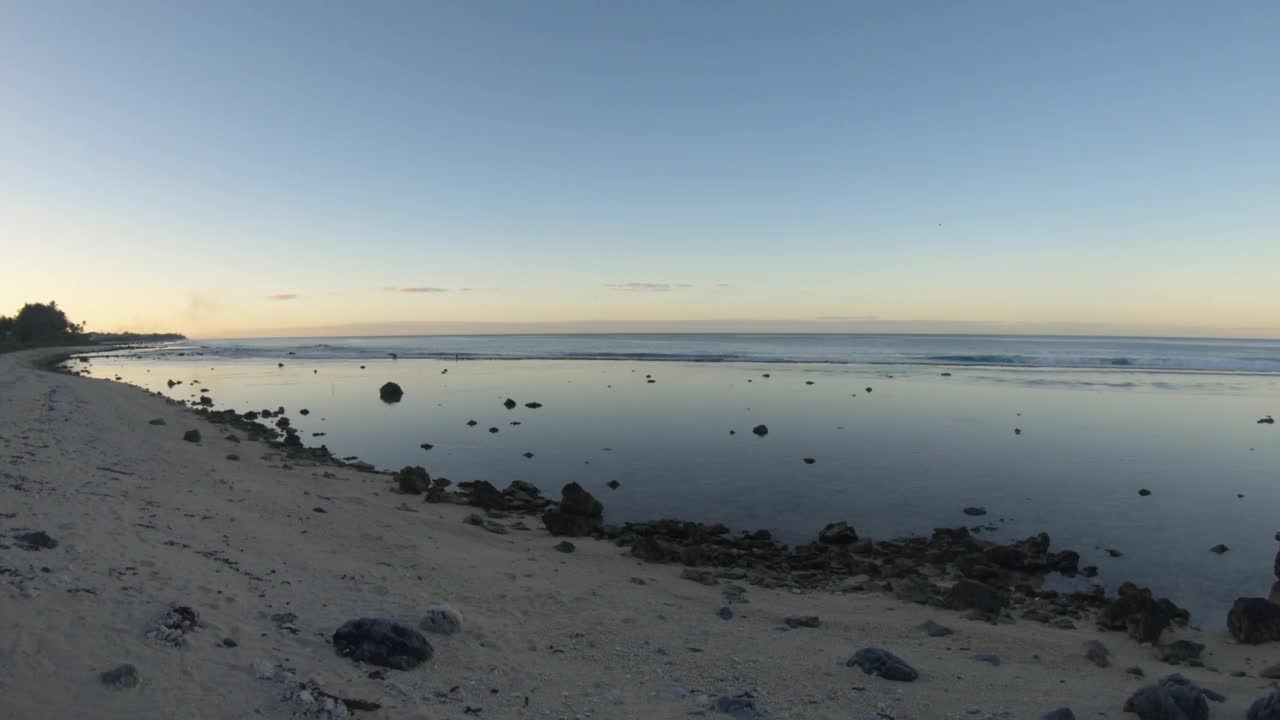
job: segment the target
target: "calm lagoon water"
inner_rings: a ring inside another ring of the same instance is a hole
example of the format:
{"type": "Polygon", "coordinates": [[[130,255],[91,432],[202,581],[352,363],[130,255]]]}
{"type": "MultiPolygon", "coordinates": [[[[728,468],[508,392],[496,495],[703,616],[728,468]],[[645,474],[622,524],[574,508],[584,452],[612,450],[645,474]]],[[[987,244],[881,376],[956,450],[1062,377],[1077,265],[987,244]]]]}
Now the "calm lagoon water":
{"type": "MultiPolygon", "coordinates": [[[[1076,549],[1110,587],[1128,579],[1147,584],[1192,609],[1194,623],[1219,628],[1235,596],[1268,594],[1280,516],[1280,426],[1257,424],[1259,417],[1280,414],[1280,374],[1054,368],[1009,364],[1003,366],[912,364],[549,359],[497,360],[403,357],[393,360],[365,339],[359,353],[291,340],[204,349],[94,358],[92,376],[115,378],[186,401],[205,386],[219,407],[242,411],[283,406],[310,445],[324,443],[338,456],[354,455],[385,469],[420,463],[433,474],[458,480],[531,481],[553,496],[565,482],[578,481],[603,500],[609,522],[670,516],[725,523],[735,529],[768,528],[789,542],[808,542],[823,524],[843,518],[874,539],[928,531],[934,527],[990,523],[992,539],[1008,540],[1047,530],[1058,549],[1076,549]],[[403,401],[388,405],[378,399],[377,387],[390,379],[405,388],[403,401]],[[970,519],[960,511],[967,505],[986,506],[989,516],[970,519]],[[1218,542],[1232,549],[1222,557],[1208,551],[1218,542]],[[757,423],[770,428],[763,439],[750,433],[757,423]],[[520,404],[510,412],[501,405],[508,396],[520,404]],[[1113,559],[1104,551],[1113,546],[1125,554],[1113,559]],[[169,378],[185,383],[169,391],[169,378]]],[[[967,352],[968,356],[1012,354],[1007,346],[998,352],[967,352]]],[[[1112,348],[1101,348],[1098,357],[1121,357],[1112,348]]],[[[1264,348],[1250,361],[1273,356],[1264,348]]]]}

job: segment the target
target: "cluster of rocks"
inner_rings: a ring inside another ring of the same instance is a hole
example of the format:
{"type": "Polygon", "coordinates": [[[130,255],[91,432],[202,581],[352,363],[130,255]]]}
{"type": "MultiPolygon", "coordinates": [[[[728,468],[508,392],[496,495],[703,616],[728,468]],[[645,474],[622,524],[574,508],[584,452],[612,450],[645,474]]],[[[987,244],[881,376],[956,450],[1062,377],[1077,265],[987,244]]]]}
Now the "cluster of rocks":
{"type": "Polygon", "coordinates": [[[186,636],[200,627],[198,615],[195,610],[187,606],[175,606],[170,608],[156,620],[154,624],[146,631],[146,637],[174,647],[179,647],[187,644],[186,636]]]}
{"type": "MultiPolygon", "coordinates": [[[[351,465],[360,469],[371,469],[360,463],[349,463],[333,456],[326,446],[308,447],[304,445],[300,433],[285,416],[286,408],[280,407],[275,410],[250,411],[242,414],[232,410],[212,410],[204,407],[194,410],[212,424],[224,426],[241,432],[248,440],[261,442],[284,452],[292,459],[335,465],[351,465]],[[275,418],[274,427],[264,422],[275,418]]],[[[238,443],[240,438],[232,433],[227,439],[238,443]]],[[[195,433],[195,442],[199,441],[199,431],[189,431],[195,433]]]]}
{"type": "MultiPolygon", "coordinates": [[[[1271,589],[1270,597],[1242,597],[1237,599],[1228,614],[1228,628],[1232,636],[1239,642],[1249,644],[1258,644],[1266,642],[1280,641],[1280,605],[1275,601],[1280,600],[1280,552],[1277,552],[1273,564],[1273,570],[1276,580],[1271,589]]],[[[1280,531],[1275,538],[1280,541],[1280,531]]]]}

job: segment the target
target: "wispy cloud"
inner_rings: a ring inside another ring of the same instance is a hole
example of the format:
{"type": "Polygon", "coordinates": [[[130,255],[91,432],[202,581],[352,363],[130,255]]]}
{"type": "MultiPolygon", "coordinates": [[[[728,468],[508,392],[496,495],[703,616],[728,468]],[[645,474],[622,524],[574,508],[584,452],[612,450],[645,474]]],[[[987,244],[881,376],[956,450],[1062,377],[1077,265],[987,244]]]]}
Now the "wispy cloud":
{"type": "Polygon", "coordinates": [[[289,301],[298,299],[299,295],[292,293],[280,293],[265,296],[264,299],[270,301],[289,301]]]}
{"type": "Polygon", "coordinates": [[[821,316],[814,318],[819,321],[835,321],[858,322],[873,322],[881,319],[877,316],[872,315],[862,316],[852,316],[835,315],[831,316],[821,316]]]}
{"type": "Polygon", "coordinates": [[[668,292],[678,289],[690,288],[693,285],[686,283],[644,282],[628,282],[626,283],[606,283],[604,286],[612,290],[631,292],[668,292]]]}
{"type": "Polygon", "coordinates": [[[430,287],[384,287],[385,292],[402,293],[444,293],[448,292],[448,288],[430,287]]]}

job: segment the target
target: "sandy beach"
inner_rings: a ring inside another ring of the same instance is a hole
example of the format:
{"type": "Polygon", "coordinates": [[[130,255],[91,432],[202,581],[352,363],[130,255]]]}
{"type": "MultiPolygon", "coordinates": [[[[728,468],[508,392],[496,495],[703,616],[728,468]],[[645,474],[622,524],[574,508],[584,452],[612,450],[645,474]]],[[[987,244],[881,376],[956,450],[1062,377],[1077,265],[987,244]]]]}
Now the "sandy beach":
{"type": "Polygon", "coordinates": [[[1168,666],[1123,633],[1096,631],[1090,622],[1068,631],[1022,620],[996,624],[965,619],[962,613],[904,603],[880,591],[844,594],[749,587],[727,621],[719,616],[724,588],[681,579],[681,566],[641,563],[610,542],[575,537],[576,553],[562,553],[536,517],[500,536],[463,521],[473,510],[397,494],[390,475],[296,462],[264,444],[225,440],[226,431],[178,405],[127,385],[43,371],[33,365],[47,351],[0,354],[0,716],[7,718],[166,718],[327,717],[325,695],[377,703],[380,709],[352,712],[367,718],[682,718],[1036,718],[1064,706],[1081,718],[1122,718],[1126,697],[1173,671],[1227,697],[1211,709],[1213,717],[1243,717],[1249,704],[1275,687],[1257,673],[1280,658],[1272,646],[1236,646],[1223,632],[1171,629],[1166,637],[1205,643],[1205,667],[1168,666]],[[344,621],[381,616],[417,626],[429,606],[444,602],[463,614],[463,631],[452,635],[428,634],[435,656],[410,671],[380,670],[337,655],[329,639],[344,621]],[[919,670],[915,682],[892,682],[845,665],[855,650],[884,647],[919,670]],[[193,608],[199,621],[176,646],[147,635],[175,605],[193,608]],[[135,687],[109,687],[98,676],[126,662],[137,668],[135,687]],[[1101,641],[1111,652],[1109,667],[1099,667],[1084,656],[1089,640],[1101,641]],[[756,709],[722,714],[716,701],[747,694],[756,709]],[[14,538],[42,530],[57,546],[32,550],[14,538]],[[950,636],[931,637],[918,627],[930,619],[955,630],[950,636]],[[787,629],[788,616],[819,616],[820,627],[787,629]],[[182,441],[192,428],[203,435],[200,443],[182,441]]]}

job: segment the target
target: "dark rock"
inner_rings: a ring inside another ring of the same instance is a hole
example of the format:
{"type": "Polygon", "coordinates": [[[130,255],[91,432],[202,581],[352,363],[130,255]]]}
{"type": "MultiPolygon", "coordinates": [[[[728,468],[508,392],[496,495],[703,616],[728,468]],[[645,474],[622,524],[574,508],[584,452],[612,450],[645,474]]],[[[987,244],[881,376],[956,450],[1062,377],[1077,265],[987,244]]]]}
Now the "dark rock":
{"type": "Polygon", "coordinates": [[[1268,679],[1280,679],[1280,664],[1274,664],[1265,668],[1258,673],[1260,677],[1268,679]]]}
{"type": "Polygon", "coordinates": [[[931,620],[929,620],[919,626],[929,637],[943,637],[952,635],[954,631],[950,628],[939,624],[931,620]]]}
{"type": "Polygon", "coordinates": [[[197,443],[201,442],[201,433],[197,430],[192,429],[185,432],[183,436],[183,440],[188,442],[197,443]]]}
{"type": "Polygon", "coordinates": [[[611,489],[616,489],[620,487],[621,483],[615,479],[616,480],[611,480],[606,483],[607,487],[611,489]]]}
{"type": "Polygon", "coordinates": [[[110,670],[100,673],[99,678],[102,683],[115,689],[126,689],[136,687],[139,683],[139,678],[137,668],[131,664],[122,664],[110,670]]]}
{"type": "Polygon", "coordinates": [[[1219,544],[1210,548],[1210,552],[1221,555],[1228,551],[1230,549],[1224,544],[1219,544]]]}
{"type": "Polygon", "coordinates": [[[1000,591],[988,585],[971,580],[961,580],[951,587],[945,597],[944,603],[947,607],[958,610],[969,609],[975,609],[987,614],[996,614],[1008,604],[1008,597],[1000,591]]]}
{"type": "Polygon", "coordinates": [[[225,460],[232,461],[239,461],[241,457],[234,453],[230,453],[225,456],[225,460]]]}
{"type": "Polygon", "coordinates": [[[991,654],[977,654],[972,658],[976,661],[986,663],[995,666],[999,666],[1001,663],[1000,659],[997,655],[991,654]]]}
{"type": "Polygon", "coordinates": [[[754,427],[752,430],[753,433],[760,437],[766,436],[769,432],[768,427],[762,424],[754,427]]]}
{"type": "Polygon", "coordinates": [[[379,396],[382,401],[386,403],[392,403],[399,402],[404,394],[402,388],[397,384],[393,382],[388,382],[379,388],[379,396]]]}
{"type": "Polygon", "coordinates": [[[1137,714],[1140,720],[1208,720],[1209,713],[1206,693],[1180,676],[1175,675],[1162,679],[1158,685],[1141,689],[1132,695],[1123,706],[1124,712],[1137,714]]]}
{"type": "Polygon", "coordinates": [[[554,549],[562,553],[566,553],[567,554],[572,553],[576,550],[576,546],[572,543],[567,541],[563,541],[554,546],[554,549]]]}
{"type": "Polygon", "coordinates": [[[1040,720],[1076,720],[1076,717],[1072,711],[1068,708],[1059,708],[1043,715],[1040,720]]]}
{"type": "Polygon", "coordinates": [[[1098,570],[1097,566],[1087,566],[1080,569],[1080,574],[1087,578],[1092,578],[1098,576],[1098,570]]]}
{"type": "Polygon", "coordinates": [[[888,680],[906,682],[912,682],[918,678],[918,672],[902,659],[883,649],[877,648],[865,648],[857,651],[846,663],[848,667],[860,667],[864,673],[877,675],[888,680]]]}
{"type": "Polygon", "coordinates": [[[1179,640],[1157,647],[1158,658],[1169,664],[1174,665],[1185,663],[1193,665],[1201,665],[1200,657],[1205,648],[1203,644],[1183,639],[1179,640]]]}
{"type": "Polygon", "coordinates": [[[805,464],[813,464],[817,461],[814,458],[810,457],[806,457],[802,459],[805,464]]]}
{"type": "Polygon", "coordinates": [[[1270,694],[1257,700],[1251,704],[1247,714],[1246,720],[1280,720],[1280,690],[1273,690],[1270,694]]]}
{"type": "Polygon", "coordinates": [[[517,403],[511,398],[507,398],[504,402],[503,405],[509,410],[513,409],[517,407],[517,403]]]}
{"type": "Polygon", "coordinates": [[[845,521],[839,521],[825,526],[820,532],[818,536],[819,543],[826,545],[849,545],[858,540],[856,530],[845,521]]]}
{"type": "Polygon", "coordinates": [[[982,507],[978,507],[965,507],[963,510],[964,514],[970,516],[982,516],[987,514],[986,508],[982,507]]]}
{"type": "Polygon", "coordinates": [[[722,607],[716,612],[717,616],[726,621],[731,620],[734,616],[734,614],[730,608],[726,606],[722,607]]]}
{"type": "Polygon", "coordinates": [[[1276,420],[1269,415],[1265,417],[1258,420],[1256,424],[1274,424],[1276,420]]]}
{"type": "Polygon", "coordinates": [[[534,457],[534,453],[526,451],[522,456],[528,459],[532,459],[534,457]]]}
{"type": "Polygon", "coordinates": [[[507,502],[503,493],[487,481],[475,481],[468,484],[469,493],[466,504],[490,510],[498,510],[504,508],[507,502]]]}
{"type": "Polygon", "coordinates": [[[426,451],[433,449],[434,445],[427,443],[420,444],[420,448],[426,451]]]}
{"type": "Polygon", "coordinates": [[[309,415],[310,413],[309,409],[304,408],[299,411],[300,414],[304,416],[309,415]]]}
{"type": "Polygon", "coordinates": [[[1138,491],[1139,496],[1149,496],[1152,494],[1150,490],[1145,488],[1143,488],[1138,491]]]}
{"type": "Polygon", "coordinates": [[[547,510],[543,515],[543,523],[552,535],[581,536],[599,532],[602,526],[603,505],[575,482],[563,486],[561,500],[557,508],[547,510]]]}
{"type": "Polygon", "coordinates": [[[392,620],[376,618],[362,618],[349,621],[340,627],[333,636],[333,645],[339,655],[357,661],[400,670],[407,670],[431,658],[433,650],[426,638],[412,627],[392,620]]]}
{"type": "Polygon", "coordinates": [[[865,390],[866,393],[871,393],[873,390],[874,389],[870,387],[866,387],[865,390]]]}
{"type": "Polygon", "coordinates": [[[148,422],[149,425],[158,426],[163,426],[167,424],[165,420],[161,418],[156,418],[149,421],[148,422]]]}
{"type": "Polygon", "coordinates": [[[743,696],[735,697],[722,696],[716,702],[715,709],[719,712],[730,716],[736,720],[767,720],[767,716],[757,708],[753,700],[743,696]]]}
{"type": "Polygon", "coordinates": [[[499,428],[495,427],[490,427],[488,431],[492,434],[495,434],[499,432],[499,428]]]}
{"type": "Polygon", "coordinates": [[[1096,640],[1090,640],[1085,643],[1085,657],[1098,667],[1104,668],[1109,666],[1109,650],[1100,642],[1096,640]]]}
{"type": "Polygon", "coordinates": [[[818,616],[792,616],[784,618],[784,622],[787,627],[794,628],[816,628],[820,626],[820,620],[818,616]]]}
{"type": "Polygon", "coordinates": [[[228,434],[225,438],[226,441],[239,444],[241,441],[239,437],[233,434],[228,434]]]}
{"type": "Polygon", "coordinates": [[[479,423],[473,419],[469,420],[465,423],[468,427],[473,427],[477,425],[479,423]]]}
{"type": "Polygon", "coordinates": [[[431,486],[431,478],[425,469],[419,466],[405,466],[396,474],[395,479],[401,492],[408,494],[419,494],[427,491],[431,486]]]}
{"type": "Polygon", "coordinates": [[[535,409],[539,408],[543,406],[540,402],[530,402],[525,404],[525,408],[535,409]]]}
{"type": "Polygon", "coordinates": [[[43,531],[36,531],[17,535],[13,537],[13,541],[18,548],[29,551],[35,551],[56,548],[59,544],[57,540],[53,538],[43,531]]]}
{"type": "Polygon", "coordinates": [[[1117,597],[1104,606],[1098,616],[1098,624],[1101,629],[1123,630],[1139,642],[1156,643],[1162,633],[1171,623],[1186,624],[1190,618],[1188,612],[1166,599],[1155,599],[1149,589],[1126,582],[1119,587],[1117,597]]]}
{"type": "Polygon", "coordinates": [[[1237,599],[1228,615],[1228,628],[1231,634],[1237,641],[1248,644],[1257,644],[1280,640],[1280,606],[1264,598],[1242,598],[1237,599]]]}
{"type": "Polygon", "coordinates": [[[1140,678],[1145,676],[1145,672],[1141,667],[1135,666],[1131,666],[1125,670],[1126,673],[1140,678]]]}

